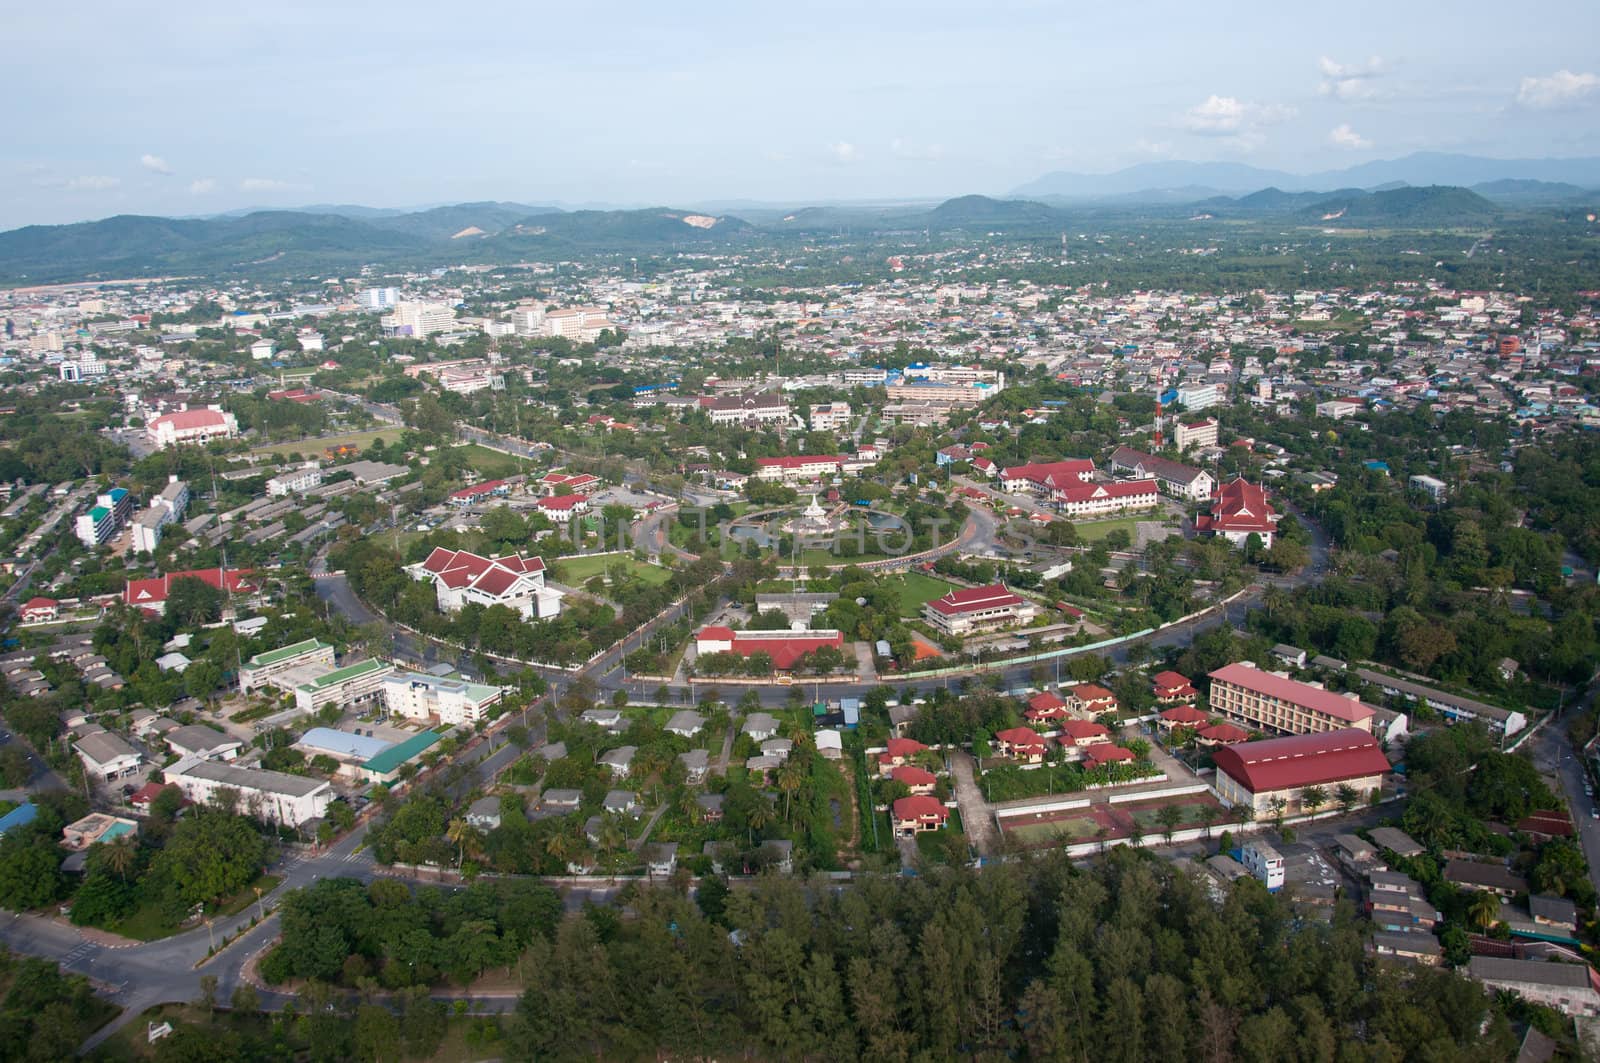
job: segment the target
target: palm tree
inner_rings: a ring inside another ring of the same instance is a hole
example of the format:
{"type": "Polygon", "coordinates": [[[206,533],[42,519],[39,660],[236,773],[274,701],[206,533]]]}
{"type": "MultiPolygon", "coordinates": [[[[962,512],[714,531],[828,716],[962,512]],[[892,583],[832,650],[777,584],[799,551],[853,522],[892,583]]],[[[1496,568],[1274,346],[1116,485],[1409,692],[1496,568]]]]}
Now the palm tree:
{"type": "Polygon", "coordinates": [[[1473,923],[1481,929],[1487,930],[1493,927],[1499,920],[1500,909],[1499,898],[1492,892],[1485,890],[1477,893],[1469,907],[1468,914],[1473,923]]]}
{"type": "Polygon", "coordinates": [[[606,854],[608,864],[614,871],[615,855],[627,844],[627,836],[616,816],[607,815],[602,823],[598,836],[598,843],[602,852],[606,854]]]}
{"type": "Polygon", "coordinates": [[[451,820],[448,826],[446,834],[447,841],[458,845],[458,866],[464,863],[466,850],[469,846],[476,850],[479,837],[479,831],[463,818],[458,817],[451,820]]]}
{"type": "Polygon", "coordinates": [[[137,848],[131,836],[124,835],[115,839],[105,847],[102,857],[106,868],[116,872],[125,883],[127,871],[132,870],[137,861],[137,848]]]}
{"type": "Polygon", "coordinates": [[[1137,816],[1134,816],[1128,830],[1128,839],[1130,844],[1135,847],[1141,846],[1144,835],[1144,828],[1137,816]]]}
{"type": "Polygon", "coordinates": [[[1313,785],[1302,789],[1300,797],[1302,806],[1307,812],[1314,813],[1328,801],[1328,793],[1324,787],[1313,785]]]}
{"type": "Polygon", "coordinates": [[[789,818],[792,808],[792,799],[794,794],[801,786],[804,780],[804,774],[794,759],[788,759],[777,774],[776,784],[785,796],[785,820],[789,818]]]}
{"type": "Polygon", "coordinates": [[[1099,851],[1104,855],[1107,840],[1109,836],[1110,832],[1106,826],[1102,825],[1095,830],[1095,838],[1099,844],[1099,851]]]}
{"type": "Polygon", "coordinates": [[[576,839],[568,833],[562,832],[554,832],[545,841],[546,853],[560,862],[565,867],[576,848],[576,839]]]}
{"type": "Polygon", "coordinates": [[[775,814],[769,803],[763,798],[758,798],[749,810],[747,817],[747,822],[751,835],[751,842],[753,846],[753,833],[764,829],[771,824],[775,814]]]}

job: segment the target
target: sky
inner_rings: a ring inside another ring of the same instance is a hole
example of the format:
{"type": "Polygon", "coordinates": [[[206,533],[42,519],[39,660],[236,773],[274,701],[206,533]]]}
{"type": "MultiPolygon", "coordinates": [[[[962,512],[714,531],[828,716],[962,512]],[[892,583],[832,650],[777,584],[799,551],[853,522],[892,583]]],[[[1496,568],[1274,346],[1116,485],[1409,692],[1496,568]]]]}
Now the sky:
{"type": "Polygon", "coordinates": [[[6,17],[9,112],[0,141],[0,229],[129,213],[195,216],[245,208],[354,203],[395,208],[489,199],[530,203],[688,206],[749,200],[784,204],[1002,194],[1051,170],[1098,173],[1155,160],[1228,160],[1304,173],[1427,150],[1513,157],[1600,155],[1600,5],[1591,0],[1533,0],[1517,6],[1468,0],[1349,0],[1300,15],[1297,4],[1259,3],[866,0],[773,4],[761,0],[543,3],[287,0],[258,4],[94,0],[12,7],[6,17]]]}

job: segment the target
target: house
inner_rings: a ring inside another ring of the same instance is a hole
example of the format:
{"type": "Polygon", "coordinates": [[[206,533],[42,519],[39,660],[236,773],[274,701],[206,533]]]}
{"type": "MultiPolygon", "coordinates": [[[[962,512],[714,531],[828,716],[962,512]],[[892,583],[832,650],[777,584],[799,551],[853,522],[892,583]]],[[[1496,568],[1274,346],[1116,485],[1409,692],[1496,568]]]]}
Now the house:
{"type": "Polygon", "coordinates": [[[487,831],[499,828],[501,824],[500,797],[488,794],[469,805],[465,818],[467,823],[478,830],[487,831]]]}
{"type": "Polygon", "coordinates": [[[1346,867],[1359,874],[1379,866],[1378,851],[1375,846],[1354,834],[1340,833],[1334,837],[1336,856],[1346,867]]]}
{"type": "Polygon", "coordinates": [[[660,842],[647,845],[645,857],[647,872],[650,876],[670,876],[676,871],[679,846],[677,842],[660,842]]]}
{"type": "Polygon", "coordinates": [[[199,725],[181,726],[166,733],[164,739],[170,749],[180,757],[194,756],[210,760],[234,760],[243,745],[241,741],[207,726],[199,725]]]}
{"type": "Polygon", "coordinates": [[[937,830],[943,827],[948,819],[948,809],[934,797],[925,795],[914,795],[897,799],[893,802],[892,813],[894,831],[897,837],[911,837],[923,832],[937,830]]]}
{"type": "Polygon", "coordinates": [[[817,731],[814,736],[816,751],[825,759],[836,760],[842,758],[842,737],[839,731],[830,728],[826,728],[817,731]]]}
{"type": "Polygon", "coordinates": [[[1273,657],[1289,666],[1297,668],[1305,668],[1308,656],[1305,650],[1284,644],[1276,644],[1270,652],[1273,657]]]}
{"type": "Polygon", "coordinates": [[[445,612],[456,612],[470,602],[485,606],[504,605],[517,611],[526,619],[546,619],[559,615],[563,593],[546,586],[544,561],[539,557],[524,557],[519,553],[491,559],[469,552],[437,547],[422,561],[405,567],[405,571],[416,581],[433,580],[439,609],[445,612]]]}
{"type": "Polygon", "coordinates": [[[1043,763],[1048,743],[1046,739],[1030,728],[1019,727],[999,731],[995,735],[995,744],[999,755],[1030,764],[1043,763]]]}
{"type": "Polygon", "coordinates": [[[55,621],[59,615],[59,601],[43,597],[34,597],[25,602],[20,610],[20,618],[23,623],[43,623],[55,621]]]}
{"type": "Polygon", "coordinates": [[[636,817],[642,809],[636,792],[619,790],[608,791],[604,796],[601,803],[602,811],[608,815],[628,816],[636,817]]]}
{"type": "Polygon", "coordinates": [[[1167,732],[1184,728],[1198,729],[1209,725],[1209,717],[1191,705],[1180,705],[1160,712],[1158,719],[1158,727],[1167,732]]]}
{"type": "Polygon", "coordinates": [[[1198,696],[1189,679],[1174,671],[1161,671],[1153,679],[1153,692],[1157,701],[1162,703],[1193,702],[1198,696]]]}
{"type": "Polygon", "coordinates": [[[706,823],[720,823],[723,818],[724,794],[702,794],[695,797],[695,802],[699,809],[702,821],[706,823]]]}
{"type": "Polygon", "coordinates": [[[1046,724],[1065,718],[1068,714],[1067,704],[1056,694],[1049,692],[1042,692],[1033,696],[1029,699],[1023,715],[1030,723],[1046,724]]]}
{"type": "Polygon", "coordinates": [[[1132,750],[1106,742],[1104,743],[1092,743],[1083,747],[1083,761],[1087,767],[1096,768],[1115,763],[1134,763],[1136,758],[1132,750]]]}
{"type": "Polygon", "coordinates": [[[923,616],[936,630],[955,636],[1031,622],[1038,613],[1037,607],[999,583],[981,587],[954,589],[924,605],[923,616]]]}
{"type": "Polygon", "coordinates": [[[709,755],[706,749],[696,749],[679,754],[677,760],[685,766],[685,778],[688,783],[695,784],[702,782],[707,774],[709,766],[709,755]]]}
{"type": "Polygon", "coordinates": [[[776,758],[780,761],[786,761],[793,751],[793,743],[791,739],[776,737],[760,742],[760,748],[763,755],[776,758]]]}
{"type": "Polygon", "coordinates": [[[793,869],[793,842],[785,839],[770,839],[763,842],[756,855],[757,865],[783,873],[790,873],[793,869]]]}
{"type": "Polygon", "coordinates": [[[1577,911],[1574,902],[1566,898],[1542,894],[1534,894],[1529,897],[1529,910],[1533,920],[1539,926],[1561,931],[1569,936],[1576,934],[1578,923],[1577,911]]]}
{"type": "Polygon", "coordinates": [[[886,751],[878,756],[880,774],[888,774],[894,768],[909,763],[911,759],[927,751],[929,747],[915,740],[904,738],[890,738],[887,743],[886,751]]]}
{"type": "Polygon", "coordinates": [[[1241,848],[1240,862],[1271,891],[1280,889],[1285,881],[1285,865],[1283,856],[1270,844],[1259,838],[1254,838],[1245,842],[1241,848]]]}
{"type": "Polygon", "coordinates": [[[1209,700],[1213,710],[1251,725],[1290,734],[1324,732],[1355,728],[1370,731],[1374,710],[1353,693],[1340,694],[1326,690],[1319,684],[1298,682],[1283,675],[1260,670],[1247,660],[1230,664],[1211,673],[1209,700]]]}
{"type": "Polygon", "coordinates": [[[778,724],[775,718],[765,712],[752,712],[745,719],[740,731],[758,742],[775,736],[778,730],[778,724]]]}
{"type": "Polygon", "coordinates": [[[637,746],[624,745],[601,754],[598,759],[598,763],[608,768],[613,776],[625,776],[629,773],[634,758],[637,752],[637,746]]]}
{"type": "Polygon", "coordinates": [[[1313,787],[1321,789],[1327,805],[1334,801],[1333,787],[1348,786],[1363,800],[1379,790],[1390,765],[1374,737],[1364,730],[1350,729],[1221,746],[1212,754],[1217,770],[1213,785],[1218,797],[1230,806],[1247,805],[1259,816],[1270,813],[1275,799],[1282,799],[1290,811],[1304,809],[1304,791],[1313,787]]]}
{"type": "Polygon", "coordinates": [[[1394,852],[1398,856],[1404,858],[1422,855],[1427,850],[1398,828],[1384,826],[1373,828],[1369,833],[1374,844],[1381,849],[1394,852]]]}
{"type": "Polygon", "coordinates": [[[586,710],[578,717],[583,722],[600,727],[609,733],[618,734],[628,728],[621,710],[607,707],[598,707],[586,710]]]}
{"type": "Polygon", "coordinates": [[[1441,872],[1444,879],[1452,884],[1482,891],[1487,890],[1503,898],[1510,898],[1529,889],[1526,879],[1511,872],[1503,864],[1478,862],[1462,859],[1450,859],[1441,872]]]}
{"type": "Polygon", "coordinates": [[[229,595],[246,595],[255,593],[257,587],[250,577],[252,572],[245,570],[215,568],[174,572],[153,578],[128,580],[123,592],[123,604],[157,614],[162,614],[173,584],[183,579],[197,579],[229,595]]]}
{"type": "Polygon", "coordinates": [[[1600,974],[1590,965],[1474,955],[1468,963],[1467,974],[1492,989],[1512,991],[1532,1003],[1548,1006],[1569,1016],[1600,1017],[1600,974]]]}
{"type": "Polygon", "coordinates": [[[1078,712],[1094,715],[1117,711],[1118,703],[1114,694],[1109,690],[1096,684],[1088,683],[1072,686],[1070,693],[1070,704],[1078,712]]]}
{"type": "Polygon", "coordinates": [[[690,739],[704,728],[705,717],[693,710],[680,710],[673,715],[664,726],[663,730],[667,733],[690,739]]]}
{"type": "Polygon", "coordinates": [[[905,784],[911,794],[933,794],[937,779],[933,773],[913,765],[903,765],[892,770],[891,777],[894,781],[905,784]]]}
{"type": "Polygon", "coordinates": [[[1057,736],[1057,742],[1064,748],[1080,749],[1093,745],[1108,744],[1112,742],[1112,733],[1105,725],[1092,721],[1069,719],[1061,722],[1057,736]]]}
{"type": "Polygon", "coordinates": [[[589,512],[590,508],[589,496],[581,494],[570,494],[555,496],[541,497],[537,503],[538,511],[555,523],[567,523],[589,512]]]}
{"type": "Polygon", "coordinates": [[[1261,486],[1247,482],[1241,477],[1219,487],[1213,499],[1209,514],[1201,515],[1196,522],[1196,530],[1203,534],[1220,535],[1236,546],[1243,547],[1252,535],[1258,537],[1263,548],[1271,548],[1280,516],[1269,503],[1261,486]]]}
{"type": "Polygon", "coordinates": [[[84,764],[86,771],[99,778],[108,781],[130,775],[138,771],[143,762],[143,755],[118,736],[103,730],[99,730],[79,738],[73,747],[84,764]]]}
{"type": "Polygon", "coordinates": [[[1439,921],[1439,914],[1425,898],[1421,886],[1407,875],[1374,866],[1367,871],[1368,886],[1366,908],[1373,922],[1382,929],[1397,931],[1431,930],[1439,921]]]}
{"type": "Polygon", "coordinates": [[[1431,934],[1387,931],[1376,931],[1371,940],[1372,953],[1379,959],[1390,959],[1431,966],[1439,966],[1443,958],[1443,949],[1438,939],[1431,934]]]}
{"type": "Polygon", "coordinates": [[[542,810],[560,812],[567,812],[575,810],[580,806],[582,799],[582,791],[577,789],[547,789],[540,794],[539,806],[542,810]]]}

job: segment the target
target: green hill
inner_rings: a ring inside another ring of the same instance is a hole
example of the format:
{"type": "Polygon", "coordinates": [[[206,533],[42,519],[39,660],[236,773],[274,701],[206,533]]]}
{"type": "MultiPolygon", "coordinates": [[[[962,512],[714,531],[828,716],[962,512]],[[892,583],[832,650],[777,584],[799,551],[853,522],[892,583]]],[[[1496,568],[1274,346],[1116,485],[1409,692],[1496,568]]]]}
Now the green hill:
{"type": "Polygon", "coordinates": [[[941,229],[972,228],[992,229],[1043,226],[1054,224],[1060,216],[1055,209],[1045,204],[1029,200],[1002,200],[980,195],[968,195],[945,201],[927,213],[926,217],[928,226],[941,229]]]}
{"type": "Polygon", "coordinates": [[[1490,201],[1468,189],[1451,186],[1425,186],[1400,188],[1370,193],[1337,193],[1302,209],[1299,214],[1303,220],[1341,226],[1376,227],[1428,227],[1482,224],[1498,218],[1498,210],[1490,201]]]}

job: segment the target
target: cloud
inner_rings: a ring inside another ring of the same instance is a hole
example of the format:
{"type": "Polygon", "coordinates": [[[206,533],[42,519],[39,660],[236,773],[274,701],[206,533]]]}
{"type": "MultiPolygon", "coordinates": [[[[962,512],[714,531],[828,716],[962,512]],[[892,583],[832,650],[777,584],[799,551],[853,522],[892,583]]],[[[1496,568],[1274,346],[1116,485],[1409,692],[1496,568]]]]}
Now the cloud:
{"type": "Polygon", "coordinates": [[[828,146],[828,152],[837,162],[848,163],[859,161],[862,157],[860,150],[857,146],[849,142],[840,141],[828,146]]]}
{"type": "Polygon", "coordinates": [[[945,152],[941,144],[920,145],[902,138],[896,138],[891,141],[890,148],[892,154],[896,157],[902,159],[924,161],[933,161],[943,158],[945,152]]]}
{"type": "Polygon", "coordinates": [[[1169,142],[1163,141],[1154,141],[1141,137],[1135,141],[1134,150],[1141,154],[1160,157],[1171,154],[1171,146],[1169,142]]]}
{"type": "Polygon", "coordinates": [[[1523,107],[1531,109],[1556,109],[1578,105],[1595,96],[1600,88],[1600,77],[1593,73],[1576,73],[1563,69],[1545,77],[1523,77],[1515,101],[1523,107]]]}
{"type": "Polygon", "coordinates": [[[212,178],[199,178],[192,181],[189,186],[189,193],[196,195],[202,195],[211,193],[217,190],[218,184],[216,180],[212,178]]]}
{"type": "Polygon", "coordinates": [[[117,177],[98,175],[71,177],[66,183],[65,187],[69,190],[78,191],[104,191],[117,187],[122,182],[117,177]]]}
{"type": "Polygon", "coordinates": [[[142,155],[139,161],[141,166],[147,170],[165,176],[171,176],[174,172],[165,159],[153,154],[147,153],[142,155]]]}
{"type": "Polygon", "coordinates": [[[1372,147],[1372,142],[1358,133],[1347,123],[1343,123],[1330,131],[1327,138],[1330,143],[1338,147],[1353,150],[1363,150],[1372,147]]]}
{"type": "Polygon", "coordinates": [[[1259,128],[1281,123],[1293,117],[1296,111],[1291,107],[1273,104],[1264,105],[1243,101],[1231,96],[1211,95],[1204,101],[1188,110],[1183,117],[1183,127],[1195,135],[1260,139],[1256,132],[1259,128]]]}
{"type": "Polygon", "coordinates": [[[292,187],[289,183],[275,179],[258,177],[246,177],[240,181],[240,190],[247,192],[262,192],[283,191],[292,187]]]}
{"type": "Polygon", "coordinates": [[[1381,90],[1374,82],[1386,72],[1386,64],[1380,57],[1373,56],[1363,63],[1342,64],[1324,55],[1318,61],[1318,67],[1323,79],[1319,87],[1319,94],[1347,101],[1371,99],[1380,95],[1381,90]]]}

